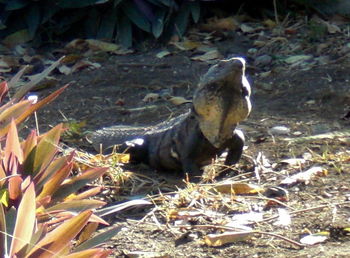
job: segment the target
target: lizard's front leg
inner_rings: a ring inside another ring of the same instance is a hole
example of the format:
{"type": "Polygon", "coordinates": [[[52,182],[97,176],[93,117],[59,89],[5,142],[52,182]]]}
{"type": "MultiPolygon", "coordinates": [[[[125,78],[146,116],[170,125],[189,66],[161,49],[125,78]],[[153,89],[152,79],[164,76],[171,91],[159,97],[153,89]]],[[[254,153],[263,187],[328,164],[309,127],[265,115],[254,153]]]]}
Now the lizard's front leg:
{"type": "Polygon", "coordinates": [[[244,135],[242,131],[238,129],[235,129],[234,134],[232,138],[228,143],[227,149],[228,147],[228,153],[225,161],[225,165],[229,166],[234,164],[238,162],[242,154],[244,145],[245,139],[244,135]]]}
{"type": "Polygon", "coordinates": [[[180,155],[180,159],[182,166],[182,168],[184,173],[188,173],[190,177],[194,177],[201,176],[202,174],[199,164],[195,163],[199,155],[201,155],[201,143],[203,136],[200,131],[199,128],[194,128],[190,133],[187,138],[184,145],[183,145],[181,150],[178,150],[182,153],[180,155]]]}

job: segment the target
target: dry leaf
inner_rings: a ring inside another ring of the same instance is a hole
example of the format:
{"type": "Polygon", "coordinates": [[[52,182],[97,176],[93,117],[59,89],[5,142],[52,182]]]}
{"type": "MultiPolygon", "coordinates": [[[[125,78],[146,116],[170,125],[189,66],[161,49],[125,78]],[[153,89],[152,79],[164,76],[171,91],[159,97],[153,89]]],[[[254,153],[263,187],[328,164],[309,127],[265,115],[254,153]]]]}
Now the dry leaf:
{"type": "Polygon", "coordinates": [[[274,225],[281,226],[290,226],[291,224],[291,218],[290,214],[286,209],[282,208],[278,208],[278,217],[277,221],[273,223],[274,225]]]}
{"type": "Polygon", "coordinates": [[[158,58],[162,58],[166,56],[171,54],[171,52],[167,50],[164,50],[159,52],[156,54],[157,59],[158,58]]]}
{"type": "Polygon", "coordinates": [[[94,62],[95,63],[86,60],[82,60],[73,65],[73,67],[71,69],[71,73],[73,73],[79,70],[81,70],[87,68],[91,68],[96,69],[101,67],[102,66],[98,63],[94,62]]]}
{"type": "Polygon", "coordinates": [[[268,20],[264,20],[263,23],[265,25],[270,29],[274,28],[274,26],[275,28],[277,24],[276,23],[276,22],[270,19],[266,19],[268,20]]]}
{"type": "Polygon", "coordinates": [[[284,60],[287,64],[291,64],[300,63],[311,59],[313,57],[310,55],[294,55],[296,56],[291,56],[287,58],[284,60]]]}
{"type": "Polygon", "coordinates": [[[125,49],[119,45],[117,44],[112,43],[99,40],[91,39],[83,40],[85,39],[75,39],[67,44],[65,48],[71,48],[79,50],[85,50],[100,51],[107,52],[115,54],[123,55],[124,54],[132,53],[132,50],[125,49]]]}
{"type": "Polygon", "coordinates": [[[298,173],[292,176],[285,179],[280,183],[283,185],[291,185],[302,182],[303,183],[307,184],[313,179],[317,177],[324,176],[325,176],[328,174],[328,170],[325,169],[321,167],[313,167],[303,172],[298,173]]]}
{"type": "Polygon", "coordinates": [[[301,165],[306,163],[306,160],[302,158],[292,158],[288,159],[285,159],[280,161],[279,163],[289,164],[287,165],[291,166],[301,166],[301,165]]]}
{"type": "Polygon", "coordinates": [[[200,29],[211,32],[214,31],[232,31],[237,29],[238,27],[238,22],[231,16],[232,17],[222,18],[221,19],[215,18],[209,19],[207,23],[202,25],[200,28],[200,29]]]}
{"type": "Polygon", "coordinates": [[[181,208],[179,209],[173,209],[168,212],[168,219],[172,220],[185,219],[192,217],[197,217],[201,215],[203,215],[203,211],[198,210],[190,208],[181,208]]]}
{"type": "Polygon", "coordinates": [[[61,65],[58,69],[60,73],[67,75],[69,75],[72,71],[73,70],[69,67],[65,65],[61,65]]]}
{"type": "Polygon", "coordinates": [[[113,43],[106,42],[99,40],[91,39],[87,39],[86,42],[88,43],[89,47],[91,50],[100,51],[109,52],[113,53],[117,51],[121,48],[121,46],[113,43]]]}
{"type": "Polygon", "coordinates": [[[241,31],[245,33],[251,33],[255,31],[255,30],[254,28],[250,26],[245,24],[241,24],[240,27],[241,31]]]}
{"type": "Polygon", "coordinates": [[[244,231],[240,232],[227,232],[219,234],[210,234],[204,237],[204,242],[209,246],[221,246],[228,243],[232,243],[246,240],[252,236],[254,232],[252,231],[244,231]]]}
{"type": "Polygon", "coordinates": [[[180,42],[176,41],[169,43],[171,44],[178,48],[180,50],[186,51],[196,49],[203,45],[201,43],[201,42],[187,40],[180,42]]]}
{"type": "Polygon", "coordinates": [[[152,102],[160,98],[160,95],[156,93],[150,93],[148,94],[144,97],[142,101],[145,102],[152,102]]]}
{"type": "Polygon", "coordinates": [[[238,183],[229,182],[225,183],[219,184],[213,187],[218,191],[218,192],[223,193],[244,194],[256,194],[264,191],[264,189],[258,186],[253,184],[243,183],[238,183]]]}
{"type": "Polygon", "coordinates": [[[67,55],[63,58],[62,63],[63,64],[73,64],[77,62],[78,61],[83,58],[83,56],[78,54],[69,54],[71,55],[67,55]]]}
{"type": "Polygon", "coordinates": [[[304,237],[300,239],[300,242],[303,244],[308,245],[312,245],[324,242],[325,241],[328,239],[328,235],[326,234],[319,233],[317,234],[311,234],[304,237]]]}
{"type": "Polygon", "coordinates": [[[219,51],[215,49],[205,53],[205,54],[192,57],[191,59],[193,60],[202,61],[207,61],[215,59],[221,58],[221,55],[219,51]]]}
{"type": "Polygon", "coordinates": [[[190,103],[193,101],[183,98],[185,97],[172,97],[168,100],[173,104],[176,105],[180,105],[186,103],[190,103]]]}
{"type": "Polygon", "coordinates": [[[84,49],[86,50],[88,46],[88,42],[87,44],[86,40],[82,39],[75,39],[68,43],[65,47],[67,48],[71,48],[79,50],[84,50],[84,49]]]}
{"type": "Polygon", "coordinates": [[[242,230],[252,230],[252,228],[248,228],[247,224],[248,225],[249,225],[253,223],[259,222],[263,220],[264,213],[260,212],[256,212],[250,211],[252,212],[237,214],[233,215],[231,219],[225,226],[228,227],[238,228],[242,230]]]}

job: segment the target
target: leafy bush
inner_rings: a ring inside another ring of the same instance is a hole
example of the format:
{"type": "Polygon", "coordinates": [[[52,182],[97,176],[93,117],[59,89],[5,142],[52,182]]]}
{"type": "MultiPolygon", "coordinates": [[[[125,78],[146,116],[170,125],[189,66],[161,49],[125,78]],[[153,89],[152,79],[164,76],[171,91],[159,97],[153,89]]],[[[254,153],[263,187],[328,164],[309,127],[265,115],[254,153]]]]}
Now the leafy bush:
{"type": "MultiPolygon", "coordinates": [[[[107,224],[104,220],[93,214],[92,210],[105,205],[102,201],[87,199],[100,192],[101,187],[97,187],[76,193],[90,182],[96,179],[106,172],[106,168],[91,168],[81,171],[77,171],[75,176],[70,177],[73,167],[74,151],[67,155],[59,155],[59,142],[61,133],[63,129],[61,123],[43,135],[38,135],[34,129],[25,140],[20,140],[16,126],[23,121],[40,107],[57,97],[66,87],[61,88],[37,103],[22,99],[26,92],[35,86],[36,82],[60,63],[56,62],[37,77],[37,81],[31,81],[20,90],[6,103],[0,106],[0,257],[50,257],[54,255],[69,255],[66,257],[108,257],[110,251],[95,247],[117,232],[119,228],[113,228],[104,233],[89,239],[96,229],[98,224],[107,224]],[[78,243],[73,247],[73,241],[80,232],[78,243]]],[[[0,84],[0,99],[1,105],[8,91],[8,83],[3,80],[0,84]]],[[[9,84],[13,84],[23,71],[21,71],[9,84]]]]}
{"type": "Polygon", "coordinates": [[[17,41],[24,41],[46,39],[52,40],[60,36],[68,36],[114,40],[129,48],[132,44],[132,38],[142,38],[144,34],[152,34],[156,39],[163,35],[170,35],[177,34],[182,36],[186,30],[188,23],[191,19],[195,22],[199,21],[200,11],[200,6],[199,1],[169,0],[65,0],[46,1],[44,0],[4,0],[0,2],[0,9],[4,10],[0,22],[0,37],[5,38],[4,42],[10,45],[14,43],[23,43],[17,41]],[[18,19],[18,17],[23,17],[23,19],[18,19]]]}

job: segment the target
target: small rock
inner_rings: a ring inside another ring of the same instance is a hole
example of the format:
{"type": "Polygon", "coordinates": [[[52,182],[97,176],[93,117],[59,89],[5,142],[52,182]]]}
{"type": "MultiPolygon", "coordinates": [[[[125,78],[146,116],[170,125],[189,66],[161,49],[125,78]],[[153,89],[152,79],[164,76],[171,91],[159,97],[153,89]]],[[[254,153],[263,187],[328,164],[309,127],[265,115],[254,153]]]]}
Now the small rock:
{"type": "Polygon", "coordinates": [[[273,85],[271,83],[267,83],[261,82],[259,85],[262,90],[267,91],[272,91],[273,89],[273,85]]]}
{"type": "Polygon", "coordinates": [[[261,55],[263,56],[259,56],[255,59],[254,64],[254,65],[258,66],[261,65],[261,66],[270,64],[272,60],[272,57],[268,55],[261,55]]]}
{"type": "Polygon", "coordinates": [[[296,131],[292,133],[294,136],[301,136],[303,133],[299,131],[296,131]]]}
{"type": "Polygon", "coordinates": [[[272,127],[272,128],[268,130],[268,133],[274,135],[288,135],[290,133],[290,129],[285,126],[276,126],[272,127]]]}
{"type": "Polygon", "coordinates": [[[255,48],[249,48],[251,49],[247,49],[249,50],[247,51],[249,55],[255,55],[256,54],[258,50],[255,48]]]}
{"type": "Polygon", "coordinates": [[[240,28],[242,32],[246,33],[250,33],[254,32],[255,29],[252,27],[246,24],[241,24],[240,28]]]}
{"type": "Polygon", "coordinates": [[[265,78],[270,76],[272,72],[270,71],[266,71],[268,72],[262,72],[259,74],[261,78],[265,78]]]}

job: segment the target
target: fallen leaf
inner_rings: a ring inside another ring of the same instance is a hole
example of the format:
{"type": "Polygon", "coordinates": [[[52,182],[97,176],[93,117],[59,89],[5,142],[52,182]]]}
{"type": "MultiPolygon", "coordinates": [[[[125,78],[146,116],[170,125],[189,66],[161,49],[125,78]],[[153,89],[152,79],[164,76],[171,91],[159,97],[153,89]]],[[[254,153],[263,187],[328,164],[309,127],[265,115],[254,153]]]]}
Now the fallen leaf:
{"type": "Polygon", "coordinates": [[[235,18],[231,16],[229,17],[223,18],[217,19],[219,18],[212,18],[208,20],[206,24],[201,25],[200,29],[203,30],[211,32],[214,31],[233,31],[237,29],[238,27],[238,22],[234,19],[235,18]]]}
{"type": "Polygon", "coordinates": [[[164,50],[159,52],[156,54],[157,59],[158,58],[162,58],[171,54],[171,52],[167,50],[164,50]]]}
{"type": "Polygon", "coordinates": [[[303,172],[298,173],[283,180],[282,181],[280,184],[283,185],[289,185],[287,186],[293,185],[297,183],[302,183],[300,182],[307,184],[313,179],[317,177],[324,176],[325,176],[328,174],[328,170],[327,170],[324,168],[320,167],[316,166],[318,167],[313,167],[303,172]]]}
{"type": "Polygon", "coordinates": [[[75,39],[73,40],[67,44],[66,44],[65,48],[70,48],[80,50],[87,50],[88,46],[88,42],[87,44],[86,40],[82,39],[75,39]]]}
{"type": "Polygon", "coordinates": [[[82,59],[83,57],[82,55],[76,54],[71,54],[67,55],[63,58],[62,63],[63,64],[67,65],[68,64],[73,64],[82,59]]]}
{"type": "Polygon", "coordinates": [[[233,215],[230,222],[229,222],[224,226],[237,228],[239,227],[242,231],[242,229],[247,230],[251,230],[251,228],[248,229],[247,226],[248,225],[252,223],[256,223],[262,221],[263,219],[263,215],[265,215],[261,212],[253,212],[252,210],[252,212],[237,214],[233,215]],[[244,226],[247,228],[242,228],[242,226],[244,226]]]}
{"type": "Polygon", "coordinates": [[[291,64],[300,63],[304,61],[310,60],[313,56],[309,55],[294,55],[296,56],[291,56],[285,59],[284,62],[288,63],[286,64],[291,64]]]}
{"type": "Polygon", "coordinates": [[[221,55],[219,51],[215,49],[205,53],[206,54],[198,55],[190,58],[193,60],[200,61],[205,61],[203,62],[215,59],[221,58],[221,55]]]}
{"type": "Polygon", "coordinates": [[[256,194],[264,191],[264,189],[259,186],[252,184],[245,183],[241,183],[225,182],[227,183],[222,183],[214,186],[214,189],[219,192],[222,193],[245,194],[256,194]]]}
{"type": "Polygon", "coordinates": [[[60,73],[67,75],[68,75],[72,72],[72,68],[69,67],[65,65],[61,65],[58,69],[60,73]]]}
{"type": "Polygon", "coordinates": [[[87,61],[88,60],[82,60],[73,65],[73,67],[71,69],[71,73],[73,73],[80,70],[87,68],[91,68],[96,69],[100,68],[101,66],[99,63],[87,61]]]}
{"type": "Polygon", "coordinates": [[[304,237],[300,239],[300,243],[307,245],[312,245],[324,242],[325,241],[328,239],[328,235],[323,233],[319,233],[315,234],[311,234],[304,237]]]}
{"type": "Polygon", "coordinates": [[[193,101],[183,98],[185,97],[172,97],[168,100],[173,104],[176,105],[180,105],[186,103],[190,103],[193,101]]]}
{"type": "Polygon", "coordinates": [[[275,28],[277,24],[276,23],[276,22],[270,19],[266,19],[268,20],[264,20],[263,23],[265,25],[270,29],[274,28],[274,26],[275,28]]]}
{"type": "Polygon", "coordinates": [[[115,54],[122,55],[130,53],[134,52],[133,51],[128,49],[123,48],[122,46],[117,44],[103,41],[94,39],[86,39],[88,40],[80,39],[75,39],[67,44],[65,47],[67,48],[71,48],[83,51],[91,50],[94,51],[98,51],[107,52],[115,54]]]}
{"type": "Polygon", "coordinates": [[[177,42],[179,41],[174,41],[170,43],[180,50],[185,51],[191,50],[199,48],[199,47],[203,45],[200,42],[188,40],[183,40],[185,41],[177,42]]]}
{"type": "Polygon", "coordinates": [[[150,93],[148,94],[144,97],[142,101],[145,102],[152,102],[160,98],[160,95],[156,93],[150,93]]]}
{"type": "Polygon", "coordinates": [[[209,246],[221,246],[228,243],[232,243],[249,239],[253,234],[255,232],[251,231],[243,231],[241,232],[227,232],[219,234],[208,234],[208,235],[204,237],[204,242],[209,246]]]}
{"type": "Polygon", "coordinates": [[[290,129],[288,127],[284,126],[275,126],[271,128],[268,131],[269,134],[274,135],[288,135],[290,133],[290,129]]]}
{"type": "Polygon", "coordinates": [[[277,221],[273,223],[275,225],[282,226],[286,227],[291,225],[291,217],[289,213],[286,209],[282,208],[278,208],[278,217],[277,221]]]}
{"type": "Polygon", "coordinates": [[[168,219],[172,220],[176,220],[183,219],[181,220],[192,217],[197,217],[201,215],[203,215],[203,211],[195,209],[189,208],[181,208],[177,209],[173,209],[168,212],[168,219]]]}
{"type": "Polygon", "coordinates": [[[241,24],[240,27],[241,31],[245,33],[251,33],[255,31],[256,30],[252,27],[246,24],[241,24]]]}
{"type": "Polygon", "coordinates": [[[289,159],[285,159],[280,161],[279,163],[286,164],[288,164],[290,166],[299,166],[306,163],[306,160],[302,158],[291,158],[289,159]]]}
{"type": "Polygon", "coordinates": [[[120,45],[99,40],[93,39],[87,39],[86,41],[88,44],[90,49],[96,51],[101,51],[114,53],[118,51],[121,47],[120,45]]]}

